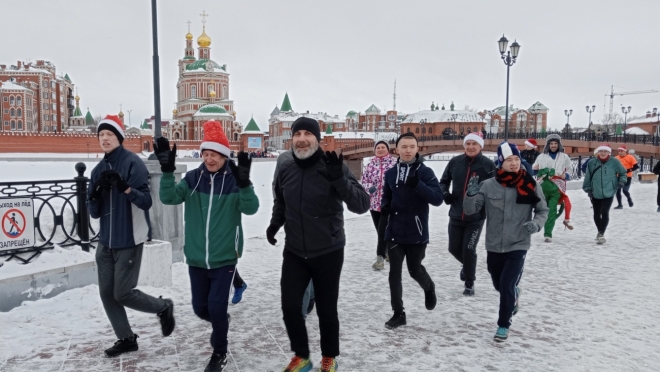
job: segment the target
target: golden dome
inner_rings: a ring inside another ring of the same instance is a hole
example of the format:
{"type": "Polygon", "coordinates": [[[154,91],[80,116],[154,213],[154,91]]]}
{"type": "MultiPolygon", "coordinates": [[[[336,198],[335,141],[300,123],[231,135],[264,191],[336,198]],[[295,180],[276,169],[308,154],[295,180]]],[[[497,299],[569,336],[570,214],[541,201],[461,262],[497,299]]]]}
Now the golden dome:
{"type": "Polygon", "coordinates": [[[216,97],[216,93],[213,89],[209,94],[209,95],[211,98],[215,98],[216,97]]]}
{"type": "Polygon", "coordinates": [[[118,115],[120,118],[124,117],[124,115],[123,111],[120,111],[118,115]]]}
{"type": "Polygon", "coordinates": [[[176,115],[178,111],[176,110],[178,109],[175,109],[172,111],[174,115],[176,115]]]}
{"type": "Polygon", "coordinates": [[[197,40],[198,46],[201,47],[209,47],[211,44],[211,38],[205,33],[205,29],[204,28],[202,35],[199,36],[197,40]]]}
{"type": "Polygon", "coordinates": [[[80,101],[80,98],[77,94],[75,97],[75,101],[78,102],[80,101]]]}
{"type": "Polygon", "coordinates": [[[193,39],[193,35],[189,32],[188,32],[185,37],[187,41],[188,40],[192,40],[193,39]]]}

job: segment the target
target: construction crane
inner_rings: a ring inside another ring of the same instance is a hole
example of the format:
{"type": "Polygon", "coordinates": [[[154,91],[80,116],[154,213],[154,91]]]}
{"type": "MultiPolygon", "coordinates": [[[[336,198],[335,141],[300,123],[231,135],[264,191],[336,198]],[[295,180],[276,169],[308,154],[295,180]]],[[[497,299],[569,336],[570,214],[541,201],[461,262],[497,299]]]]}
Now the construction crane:
{"type": "Polygon", "coordinates": [[[609,112],[609,116],[611,119],[613,112],[613,102],[614,96],[619,96],[635,94],[656,93],[659,91],[655,90],[636,91],[624,92],[618,92],[614,93],[613,86],[611,86],[611,92],[605,94],[605,97],[609,96],[610,98],[609,112]]]}

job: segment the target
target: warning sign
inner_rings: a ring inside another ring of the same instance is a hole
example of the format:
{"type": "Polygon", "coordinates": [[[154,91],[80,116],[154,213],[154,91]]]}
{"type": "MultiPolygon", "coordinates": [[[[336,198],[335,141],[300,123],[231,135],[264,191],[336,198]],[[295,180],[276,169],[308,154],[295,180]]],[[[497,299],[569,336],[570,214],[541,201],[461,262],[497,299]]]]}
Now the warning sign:
{"type": "Polygon", "coordinates": [[[34,230],[33,203],[32,199],[28,198],[22,199],[0,199],[0,227],[2,231],[0,234],[0,250],[23,248],[33,246],[35,241],[34,230]]]}

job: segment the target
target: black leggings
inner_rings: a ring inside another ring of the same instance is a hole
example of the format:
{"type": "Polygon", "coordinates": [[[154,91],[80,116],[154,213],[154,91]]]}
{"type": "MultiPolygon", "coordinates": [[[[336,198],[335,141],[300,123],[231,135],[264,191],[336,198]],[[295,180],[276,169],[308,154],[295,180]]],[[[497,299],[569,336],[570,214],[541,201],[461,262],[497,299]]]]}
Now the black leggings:
{"type": "Polygon", "coordinates": [[[623,193],[626,197],[629,203],[632,200],[630,195],[629,190],[631,186],[632,179],[631,177],[627,177],[627,181],[624,187],[622,188],[617,188],[616,196],[618,204],[618,205],[622,205],[622,198],[621,194],[623,190],[623,193]]]}
{"type": "Polygon", "coordinates": [[[613,197],[602,199],[591,198],[594,214],[594,221],[598,230],[598,232],[604,234],[608,225],[609,221],[609,212],[613,202],[613,197]]]}

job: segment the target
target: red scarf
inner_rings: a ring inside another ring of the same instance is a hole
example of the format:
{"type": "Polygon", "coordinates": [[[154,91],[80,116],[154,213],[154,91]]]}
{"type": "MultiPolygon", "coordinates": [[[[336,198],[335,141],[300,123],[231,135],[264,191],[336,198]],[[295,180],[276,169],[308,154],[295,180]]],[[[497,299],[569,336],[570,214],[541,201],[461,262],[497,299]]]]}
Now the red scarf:
{"type": "Polygon", "coordinates": [[[516,201],[517,204],[528,204],[533,205],[539,202],[540,198],[536,194],[535,187],[536,189],[536,182],[533,177],[528,174],[522,167],[518,172],[506,172],[501,168],[497,170],[496,181],[505,187],[515,187],[518,193],[516,201]]]}

